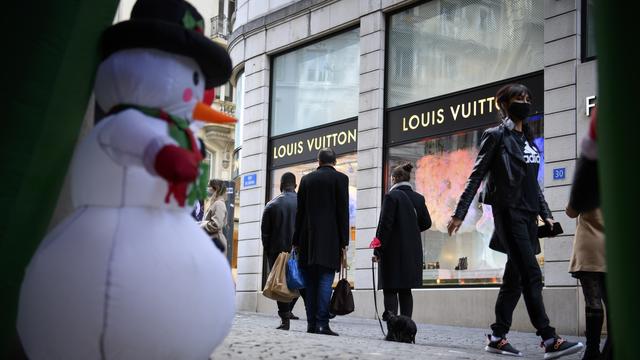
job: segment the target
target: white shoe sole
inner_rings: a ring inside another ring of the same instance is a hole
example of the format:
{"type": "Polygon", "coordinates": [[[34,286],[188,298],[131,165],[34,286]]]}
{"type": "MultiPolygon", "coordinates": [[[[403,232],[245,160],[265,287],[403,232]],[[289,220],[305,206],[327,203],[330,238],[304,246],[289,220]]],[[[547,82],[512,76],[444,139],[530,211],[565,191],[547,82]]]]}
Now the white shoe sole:
{"type": "Polygon", "coordinates": [[[584,348],[584,345],[580,342],[577,343],[577,344],[571,347],[559,352],[550,353],[546,353],[544,356],[544,360],[550,359],[554,359],[558,358],[562,356],[568,355],[576,353],[580,351],[584,348]]]}
{"type": "Polygon", "coordinates": [[[487,346],[485,347],[485,351],[490,353],[502,355],[506,355],[511,356],[520,357],[524,356],[520,353],[515,354],[510,352],[504,351],[487,346]]]}

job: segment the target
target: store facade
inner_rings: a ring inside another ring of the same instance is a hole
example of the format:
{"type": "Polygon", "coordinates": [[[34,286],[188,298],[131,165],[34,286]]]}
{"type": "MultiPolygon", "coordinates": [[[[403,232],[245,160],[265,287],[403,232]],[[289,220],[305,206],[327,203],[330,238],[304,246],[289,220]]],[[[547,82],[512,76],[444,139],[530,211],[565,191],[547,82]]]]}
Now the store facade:
{"type": "MultiPolygon", "coordinates": [[[[494,304],[506,257],[487,248],[494,224],[489,207],[475,200],[459,234],[449,238],[445,228],[476,157],[482,131],[498,122],[494,96],[499,87],[516,81],[532,89],[534,110],[528,121],[543,159],[538,179],[556,218],[566,231],[564,236],[544,241],[542,254],[538,257],[545,279],[545,300],[552,321],[564,333],[577,334],[583,326],[579,288],[567,272],[575,223],[563,214],[577,152],[577,141],[586,126],[589,103],[595,100],[595,57],[582,57],[580,10],[588,5],[573,1],[438,0],[420,1],[300,1],[260,14],[235,28],[228,45],[234,64],[234,79],[243,79],[241,168],[238,172],[239,202],[237,301],[239,309],[273,313],[276,305],[259,293],[266,273],[260,237],[260,218],[265,203],[279,193],[279,177],[288,170],[299,178],[314,169],[317,150],[328,145],[338,152],[338,169],[350,177],[350,216],[352,232],[349,254],[349,276],[356,300],[356,316],[373,316],[370,242],[374,235],[383,196],[389,187],[390,169],[400,162],[409,161],[415,166],[413,185],[424,196],[433,221],[433,228],[423,233],[423,288],[414,291],[414,316],[419,322],[485,327],[492,322],[494,304]]],[[[514,329],[532,330],[522,303],[514,318],[514,329]]]]}

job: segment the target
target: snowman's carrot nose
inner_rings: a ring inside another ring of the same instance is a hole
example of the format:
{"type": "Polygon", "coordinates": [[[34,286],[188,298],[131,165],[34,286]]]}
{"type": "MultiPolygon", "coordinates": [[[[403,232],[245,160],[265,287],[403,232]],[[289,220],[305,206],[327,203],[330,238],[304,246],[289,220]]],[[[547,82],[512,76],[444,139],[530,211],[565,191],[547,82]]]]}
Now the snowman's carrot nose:
{"type": "Polygon", "coordinates": [[[235,123],[236,119],[232,117],[221,112],[215,110],[208,105],[202,102],[197,102],[194,108],[192,116],[193,119],[207,122],[212,123],[235,123]]]}

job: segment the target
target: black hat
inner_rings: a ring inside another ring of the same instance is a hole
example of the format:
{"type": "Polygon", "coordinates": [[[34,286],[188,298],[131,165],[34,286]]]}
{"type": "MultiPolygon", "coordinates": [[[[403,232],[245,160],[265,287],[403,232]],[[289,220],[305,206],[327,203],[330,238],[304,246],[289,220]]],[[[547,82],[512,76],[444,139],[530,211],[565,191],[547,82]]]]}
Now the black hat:
{"type": "Polygon", "coordinates": [[[226,49],[204,36],[204,20],[198,11],[191,5],[183,0],[138,0],[132,10],[130,20],[115,24],[104,31],[101,41],[101,50],[103,59],[120,50],[135,48],[152,48],[186,56],[195,60],[203,71],[205,78],[205,87],[209,88],[223,84],[229,79],[232,67],[231,60],[226,49]]]}

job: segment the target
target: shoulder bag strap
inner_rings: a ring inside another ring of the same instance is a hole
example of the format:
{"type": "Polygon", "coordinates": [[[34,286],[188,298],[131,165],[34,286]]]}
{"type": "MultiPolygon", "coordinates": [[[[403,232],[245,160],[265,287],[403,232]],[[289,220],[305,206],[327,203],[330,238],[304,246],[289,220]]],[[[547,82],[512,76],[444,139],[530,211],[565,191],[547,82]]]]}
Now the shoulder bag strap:
{"type": "Polygon", "coordinates": [[[413,202],[409,197],[403,190],[398,189],[395,191],[399,191],[409,203],[414,210],[415,215],[416,213],[416,219],[417,217],[417,210],[413,202]]]}

